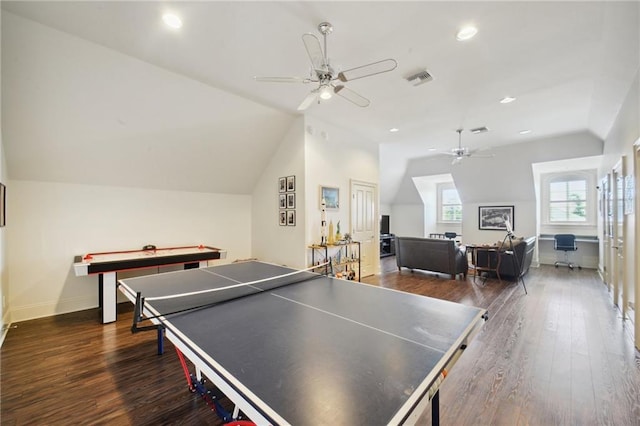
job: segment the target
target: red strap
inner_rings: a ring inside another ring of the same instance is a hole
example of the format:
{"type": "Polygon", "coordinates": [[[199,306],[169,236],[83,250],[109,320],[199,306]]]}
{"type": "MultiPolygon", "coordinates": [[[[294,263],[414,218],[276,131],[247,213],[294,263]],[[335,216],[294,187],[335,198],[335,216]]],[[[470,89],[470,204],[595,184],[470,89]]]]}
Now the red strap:
{"type": "Polygon", "coordinates": [[[178,357],[183,369],[190,391],[194,390],[190,375],[184,356],[180,350],[176,347],[175,347],[178,357]]]}

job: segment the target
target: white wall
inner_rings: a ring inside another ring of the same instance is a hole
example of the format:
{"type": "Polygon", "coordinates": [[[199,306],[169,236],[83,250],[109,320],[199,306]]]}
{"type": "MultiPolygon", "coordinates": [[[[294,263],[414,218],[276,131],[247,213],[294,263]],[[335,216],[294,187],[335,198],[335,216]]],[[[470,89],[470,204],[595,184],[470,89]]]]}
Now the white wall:
{"type": "Polygon", "coordinates": [[[75,277],[72,266],[74,256],[94,252],[136,249],[146,244],[153,244],[159,247],[205,244],[228,250],[227,261],[249,257],[251,253],[251,196],[246,196],[152,190],[12,180],[8,186],[7,216],[9,220],[7,242],[12,248],[7,257],[7,266],[9,273],[11,320],[18,321],[96,307],[97,303],[97,276],[75,277]]]}
{"type": "Polygon", "coordinates": [[[277,150],[269,161],[253,192],[252,221],[252,255],[260,260],[286,265],[296,268],[306,268],[305,243],[305,232],[306,214],[305,201],[306,195],[305,186],[304,117],[298,117],[293,123],[277,150]],[[278,181],[280,177],[295,176],[296,192],[296,226],[279,226],[279,192],[278,181]]]}
{"type": "Polygon", "coordinates": [[[327,221],[332,220],[335,227],[340,220],[342,233],[349,232],[350,222],[349,197],[351,179],[378,183],[378,168],[377,147],[372,143],[344,129],[338,128],[314,118],[300,116],[293,123],[278,149],[270,160],[253,193],[253,210],[252,255],[260,259],[299,268],[308,267],[309,244],[320,242],[320,223],[319,190],[321,185],[340,188],[340,210],[327,212],[327,221]],[[292,175],[296,176],[296,226],[280,226],[278,222],[278,178],[292,175]]]}
{"type": "Polygon", "coordinates": [[[390,220],[392,221],[391,230],[396,236],[425,237],[425,208],[423,204],[394,204],[391,209],[390,220]]]}
{"type": "MultiPolygon", "coordinates": [[[[339,187],[340,207],[337,211],[327,210],[326,218],[328,223],[332,221],[335,228],[339,220],[341,225],[341,234],[351,233],[350,192],[351,180],[363,181],[378,185],[379,176],[378,161],[378,149],[377,144],[347,130],[333,126],[314,117],[305,116],[305,152],[306,178],[305,182],[306,198],[304,202],[306,207],[306,239],[307,245],[320,242],[321,234],[320,186],[339,187]]],[[[377,219],[380,214],[376,199],[376,211],[373,215],[376,219],[376,230],[379,225],[377,219]]],[[[376,262],[376,274],[380,263],[376,262]]],[[[377,242],[379,236],[375,235],[377,242]]]]}
{"type": "Polygon", "coordinates": [[[488,202],[464,204],[463,225],[463,234],[465,242],[479,244],[488,244],[503,240],[506,234],[504,231],[484,230],[480,230],[478,224],[479,221],[478,212],[480,206],[494,205],[497,206],[514,206],[514,235],[526,238],[536,235],[536,206],[535,201],[517,201],[500,199],[496,199],[488,202]]]}

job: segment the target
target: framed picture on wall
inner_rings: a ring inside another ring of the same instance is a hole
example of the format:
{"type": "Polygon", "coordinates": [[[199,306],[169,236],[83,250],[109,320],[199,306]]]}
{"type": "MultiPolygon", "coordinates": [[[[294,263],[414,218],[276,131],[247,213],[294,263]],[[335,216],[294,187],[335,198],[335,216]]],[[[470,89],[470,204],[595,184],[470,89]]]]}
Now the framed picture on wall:
{"type": "Polygon", "coordinates": [[[514,228],[514,206],[479,206],[479,230],[500,230],[507,231],[507,221],[508,221],[512,231],[514,228]]]}
{"type": "Polygon", "coordinates": [[[286,208],[289,209],[295,209],[295,193],[287,193],[286,196],[287,200],[286,201],[286,208]]]}
{"type": "Polygon", "coordinates": [[[287,188],[287,178],[285,177],[280,177],[278,181],[279,192],[282,193],[286,192],[287,188]]]}
{"type": "Polygon", "coordinates": [[[282,226],[286,226],[287,224],[287,218],[286,211],[284,210],[280,210],[279,213],[279,225],[282,226]]]}
{"type": "Polygon", "coordinates": [[[285,194],[279,194],[279,208],[281,209],[285,209],[287,206],[287,195],[285,194]]]}
{"type": "Polygon", "coordinates": [[[295,192],[295,176],[289,176],[287,177],[286,178],[286,192],[295,192]]]}
{"type": "Polygon", "coordinates": [[[286,222],[287,226],[295,226],[296,223],[295,210],[287,210],[286,213],[286,222]]]}
{"type": "Polygon", "coordinates": [[[326,209],[337,210],[339,209],[339,188],[321,186],[320,193],[320,197],[319,204],[321,209],[322,203],[323,198],[326,204],[325,207],[326,209]]]}

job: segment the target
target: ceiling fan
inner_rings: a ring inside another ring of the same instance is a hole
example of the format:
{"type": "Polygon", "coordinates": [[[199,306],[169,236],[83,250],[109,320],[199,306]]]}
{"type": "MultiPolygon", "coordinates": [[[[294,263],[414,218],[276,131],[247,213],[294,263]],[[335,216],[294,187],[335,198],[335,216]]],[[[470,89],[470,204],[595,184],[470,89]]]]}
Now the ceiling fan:
{"type": "Polygon", "coordinates": [[[397,67],[397,62],[393,59],[386,59],[338,72],[331,67],[327,53],[327,35],[333,31],[333,26],[327,22],[323,22],[318,25],[318,30],[323,36],[324,45],[323,49],[318,38],[312,34],[303,34],[302,39],[312,66],[311,76],[307,78],[299,77],[254,77],[256,81],[263,82],[292,83],[317,83],[317,87],[311,91],[298,107],[298,110],[304,110],[310,106],[311,102],[330,99],[334,93],[360,107],[367,107],[371,103],[368,99],[349,89],[342,83],[382,73],[391,71],[397,67]]]}
{"type": "Polygon", "coordinates": [[[458,147],[452,149],[448,151],[442,151],[441,154],[449,155],[455,157],[452,161],[452,165],[458,164],[466,157],[486,158],[490,158],[494,156],[493,154],[489,154],[481,155],[476,154],[477,149],[470,149],[467,147],[463,147],[461,141],[461,134],[464,129],[460,128],[455,131],[458,133],[458,147]]]}

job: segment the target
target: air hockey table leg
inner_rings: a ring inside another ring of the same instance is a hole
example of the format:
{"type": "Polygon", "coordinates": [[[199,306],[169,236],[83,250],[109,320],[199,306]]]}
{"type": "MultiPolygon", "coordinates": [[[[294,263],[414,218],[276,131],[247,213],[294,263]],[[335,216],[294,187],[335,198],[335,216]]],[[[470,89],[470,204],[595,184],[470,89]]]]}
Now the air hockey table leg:
{"type": "Polygon", "coordinates": [[[107,272],[99,274],[99,304],[102,310],[102,323],[108,323],[116,321],[116,272],[107,272]]]}

